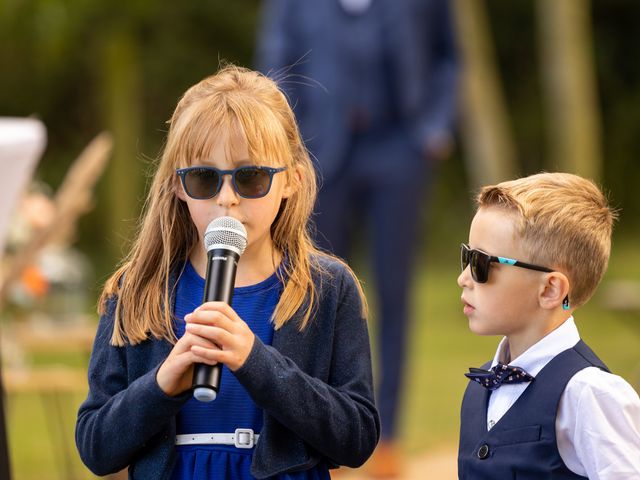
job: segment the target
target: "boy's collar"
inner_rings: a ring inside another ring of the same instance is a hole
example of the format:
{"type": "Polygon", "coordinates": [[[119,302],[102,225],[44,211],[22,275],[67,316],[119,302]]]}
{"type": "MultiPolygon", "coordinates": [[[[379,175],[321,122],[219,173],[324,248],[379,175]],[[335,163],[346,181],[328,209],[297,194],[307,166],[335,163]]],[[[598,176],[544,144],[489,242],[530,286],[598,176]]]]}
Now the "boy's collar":
{"type": "Polygon", "coordinates": [[[495,366],[500,362],[515,366],[521,367],[531,375],[535,377],[544,366],[552,359],[560,353],[574,346],[580,339],[579,333],[572,315],[557,328],[548,334],[532,346],[519,356],[509,362],[504,362],[505,359],[510,357],[507,337],[503,338],[498,346],[491,367],[495,366]]]}

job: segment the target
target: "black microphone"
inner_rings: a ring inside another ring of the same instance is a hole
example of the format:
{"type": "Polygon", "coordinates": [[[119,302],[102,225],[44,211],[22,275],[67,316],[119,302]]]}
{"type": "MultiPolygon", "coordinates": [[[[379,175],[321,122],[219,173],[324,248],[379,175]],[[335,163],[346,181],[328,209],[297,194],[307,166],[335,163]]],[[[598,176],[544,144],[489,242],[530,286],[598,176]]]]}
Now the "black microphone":
{"type": "MultiPolygon", "coordinates": [[[[214,219],[208,226],[204,238],[204,243],[208,256],[203,302],[219,301],[231,304],[234,288],[237,263],[247,245],[247,233],[242,223],[234,218],[226,216],[214,219]]],[[[219,391],[222,364],[210,365],[199,363],[195,365],[192,384],[194,398],[202,402],[209,402],[215,400],[219,391]]]]}

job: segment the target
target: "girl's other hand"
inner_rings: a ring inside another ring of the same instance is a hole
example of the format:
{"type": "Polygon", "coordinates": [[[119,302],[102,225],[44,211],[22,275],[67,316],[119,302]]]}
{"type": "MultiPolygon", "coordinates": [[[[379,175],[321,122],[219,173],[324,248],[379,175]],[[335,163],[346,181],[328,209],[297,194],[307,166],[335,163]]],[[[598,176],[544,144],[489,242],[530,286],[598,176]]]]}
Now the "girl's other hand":
{"type": "Polygon", "coordinates": [[[156,376],[156,380],[160,388],[169,396],[175,396],[180,394],[191,388],[193,377],[193,367],[194,363],[205,363],[213,365],[218,362],[204,359],[196,355],[192,351],[192,347],[197,346],[208,349],[217,349],[218,347],[210,341],[190,333],[187,330],[184,335],[179,339],[159,369],[156,376]]]}
{"type": "Polygon", "coordinates": [[[197,358],[198,362],[213,364],[220,362],[227,366],[231,371],[235,371],[243,365],[248,357],[254,344],[255,336],[248,326],[228,304],[221,302],[207,302],[199,307],[193,312],[185,316],[186,326],[186,332],[196,336],[204,341],[200,343],[192,343],[191,351],[197,358]]]}

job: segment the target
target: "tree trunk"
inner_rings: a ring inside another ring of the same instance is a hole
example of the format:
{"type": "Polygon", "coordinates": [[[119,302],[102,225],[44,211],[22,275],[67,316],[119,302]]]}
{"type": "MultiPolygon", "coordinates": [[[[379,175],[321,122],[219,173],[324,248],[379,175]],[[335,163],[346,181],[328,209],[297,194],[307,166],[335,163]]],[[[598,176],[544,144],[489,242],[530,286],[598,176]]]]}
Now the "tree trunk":
{"type": "Polygon", "coordinates": [[[105,47],[104,78],[104,107],[108,129],[112,132],[114,140],[113,157],[106,174],[106,187],[108,191],[106,196],[109,200],[105,214],[108,242],[112,249],[111,254],[118,259],[122,257],[124,244],[130,239],[139,214],[139,205],[142,194],[143,169],[139,157],[142,126],[141,90],[140,86],[138,49],[132,36],[123,25],[116,30],[105,47]]]}
{"type": "Polygon", "coordinates": [[[520,170],[517,164],[515,148],[498,72],[496,68],[489,26],[483,0],[455,0],[454,4],[457,28],[459,32],[458,40],[463,61],[461,129],[470,180],[473,188],[513,178],[520,170]]]}
{"type": "Polygon", "coordinates": [[[540,54],[550,137],[549,166],[554,169],[575,173],[596,180],[600,179],[602,170],[601,149],[601,131],[593,56],[592,37],[590,22],[590,0],[538,0],[536,4],[538,21],[540,54]]]}

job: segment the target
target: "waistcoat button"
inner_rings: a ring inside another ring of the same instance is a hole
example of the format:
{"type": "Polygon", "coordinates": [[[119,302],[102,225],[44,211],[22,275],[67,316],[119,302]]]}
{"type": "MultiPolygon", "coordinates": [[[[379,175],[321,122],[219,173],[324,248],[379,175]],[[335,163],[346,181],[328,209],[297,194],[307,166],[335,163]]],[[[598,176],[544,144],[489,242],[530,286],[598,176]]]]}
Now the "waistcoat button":
{"type": "Polygon", "coordinates": [[[477,453],[477,455],[479,459],[486,459],[489,455],[489,447],[487,444],[483,444],[479,449],[477,453]]]}

